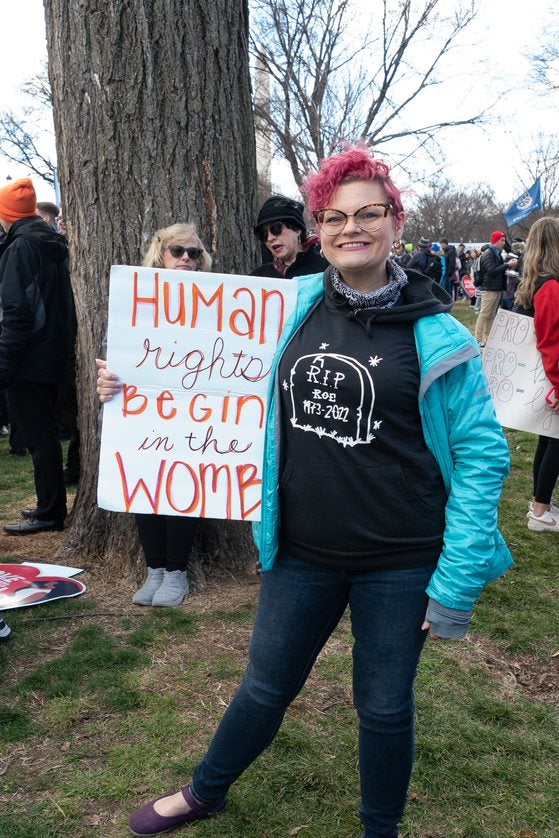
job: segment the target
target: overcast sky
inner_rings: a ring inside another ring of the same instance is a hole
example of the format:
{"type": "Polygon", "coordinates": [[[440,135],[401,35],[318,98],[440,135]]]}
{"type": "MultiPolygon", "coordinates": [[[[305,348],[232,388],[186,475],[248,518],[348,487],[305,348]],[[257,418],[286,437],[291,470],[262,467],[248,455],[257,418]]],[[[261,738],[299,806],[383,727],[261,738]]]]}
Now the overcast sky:
{"type": "MultiPolygon", "coordinates": [[[[556,4],[551,0],[479,0],[479,12],[475,23],[469,28],[466,46],[456,50],[455,68],[451,86],[431,94],[430,111],[436,118],[439,112],[446,117],[460,116],[487,102],[498,102],[497,109],[504,122],[502,126],[485,131],[481,129],[456,129],[449,133],[443,144],[451,180],[466,186],[481,180],[493,187],[498,201],[505,205],[514,199],[521,179],[525,176],[516,145],[526,154],[530,146],[530,138],[540,130],[559,132],[559,109],[547,100],[538,97],[527,88],[528,55],[536,51],[544,30],[559,19],[556,4]],[[472,66],[485,60],[485,70],[472,66]],[[512,91],[500,97],[500,91],[512,91]]],[[[3,36],[0,52],[0,111],[10,107],[17,112],[20,101],[18,87],[39,70],[46,55],[43,6],[42,0],[2,0],[1,20],[3,36]]],[[[26,176],[27,172],[0,159],[0,183],[4,183],[7,175],[14,177],[26,176]]],[[[48,187],[36,181],[39,198],[52,198],[48,187]]],[[[374,0],[363,0],[368,11],[374,8],[374,0]]],[[[442,0],[450,7],[456,7],[457,0],[442,0]]],[[[434,39],[441,34],[433,31],[434,39]]]]}

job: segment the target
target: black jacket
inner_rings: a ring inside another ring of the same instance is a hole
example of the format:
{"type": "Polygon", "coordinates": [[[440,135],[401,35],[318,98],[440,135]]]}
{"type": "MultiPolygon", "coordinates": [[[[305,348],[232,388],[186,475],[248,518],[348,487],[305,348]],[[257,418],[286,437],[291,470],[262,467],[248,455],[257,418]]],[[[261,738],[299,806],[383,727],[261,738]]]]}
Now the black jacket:
{"type": "Polygon", "coordinates": [[[65,238],[52,230],[40,217],[30,217],[14,222],[0,248],[0,386],[4,387],[15,381],[57,383],[68,379],[71,371],[76,330],[74,308],[67,261],[68,250],[65,238]]]}
{"type": "Polygon", "coordinates": [[[457,258],[456,248],[452,245],[448,245],[447,249],[443,249],[443,254],[445,258],[445,278],[449,279],[453,277],[456,267],[456,256],[457,258]]]}
{"type": "Polygon", "coordinates": [[[430,254],[428,250],[418,250],[412,257],[405,269],[415,270],[425,274],[430,260],[430,254]]]}
{"type": "Polygon", "coordinates": [[[481,254],[480,265],[480,270],[482,278],[481,289],[488,291],[504,291],[506,287],[506,275],[507,265],[503,262],[501,254],[495,246],[491,245],[481,254]]]}
{"type": "MultiPolygon", "coordinates": [[[[328,261],[321,255],[318,246],[312,246],[307,249],[299,252],[294,262],[288,267],[284,278],[291,278],[313,274],[324,271],[329,265],[328,261]]],[[[251,276],[256,276],[282,278],[282,276],[276,269],[273,261],[261,265],[250,273],[251,276]]]]}

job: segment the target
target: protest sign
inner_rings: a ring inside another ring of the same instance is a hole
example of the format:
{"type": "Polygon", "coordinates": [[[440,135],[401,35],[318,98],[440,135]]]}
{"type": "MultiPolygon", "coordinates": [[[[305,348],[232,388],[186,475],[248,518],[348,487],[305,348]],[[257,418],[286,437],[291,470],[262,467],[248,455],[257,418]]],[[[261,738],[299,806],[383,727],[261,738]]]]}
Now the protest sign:
{"type": "Polygon", "coordinates": [[[22,567],[31,567],[39,571],[41,576],[54,575],[60,577],[68,578],[83,572],[83,568],[79,568],[48,563],[26,561],[21,564],[22,567]]]}
{"type": "Polygon", "coordinates": [[[473,278],[470,274],[466,274],[461,277],[460,282],[461,286],[465,293],[470,299],[476,296],[476,287],[474,284],[473,278]]]}
{"type": "Polygon", "coordinates": [[[27,563],[25,564],[0,564],[0,611],[32,606],[59,599],[78,596],[86,591],[85,583],[70,578],[74,573],[82,572],[75,568],[68,568],[60,566],[27,563]]]}
{"type": "Polygon", "coordinates": [[[559,439],[559,414],[550,407],[545,399],[552,386],[545,374],[540,353],[537,349],[533,318],[512,312],[499,309],[491,330],[483,355],[483,366],[488,379],[498,419],[503,426],[559,439]]]}
{"type": "Polygon", "coordinates": [[[118,375],[124,386],[121,393],[104,406],[98,491],[99,506],[114,511],[250,520],[259,519],[265,404],[272,362],[283,325],[296,305],[297,282],[289,280],[122,266],[114,266],[110,280],[107,367],[118,375]]]}

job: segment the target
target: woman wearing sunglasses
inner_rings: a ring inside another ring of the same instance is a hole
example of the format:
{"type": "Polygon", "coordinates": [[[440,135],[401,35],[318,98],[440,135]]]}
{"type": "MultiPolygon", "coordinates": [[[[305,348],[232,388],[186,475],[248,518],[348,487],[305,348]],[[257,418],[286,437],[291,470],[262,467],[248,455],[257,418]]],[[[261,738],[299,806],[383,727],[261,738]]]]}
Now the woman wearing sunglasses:
{"type": "MultiPolygon", "coordinates": [[[[261,521],[254,531],[264,572],[246,673],[190,783],[178,792],[154,799],[130,817],[130,829],[137,836],[153,835],[224,810],[230,786],[272,742],[288,708],[301,689],[324,645],[349,607],[353,637],[353,697],[359,720],[360,814],[365,838],[397,838],[413,762],[414,678],[426,636],[459,637],[466,633],[473,604],[486,583],[502,574],[513,562],[497,528],[497,507],[509,462],[507,442],[497,421],[474,337],[449,314],[452,303],[445,291],[425,275],[402,269],[390,256],[393,242],[402,236],[405,218],[400,192],[390,178],[389,168],[360,145],[322,162],[320,170],[306,180],[307,203],[319,226],[323,251],[331,266],[324,274],[306,277],[299,285],[297,307],[280,338],[269,398],[264,456],[261,521]]],[[[356,794],[341,775],[336,789],[339,795],[356,794]]],[[[308,832],[318,836],[321,827],[316,823],[308,832]]]]}
{"type": "Polygon", "coordinates": [[[159,267],[178,270],[199,271],[211,271],[212,261],[197,233],[195,225],[190,223],[179,223],[157,231],[153,238],[142,264],[147,267],[159,267]]]}
{"type": "MultiPolygon", "coordinates": [[[[147,567],[147,577],[143,585],[133,596],[133,603],[144,606],[176,606],[181,604],[188,595],[189,589],[186,567],[198,524],[198,518],[164,515],[135,514],[135,520],[147,567]]],[[[148,267],[190,271],[211,271],[212,260],[200,239],[193,223],[178,223],[169,227],[158,230],[151,241],[142,265],[148,267]]],[[[122,386],[117,376],[106,369],[106,361],[96,360],[99,368],[98,391],[102,402],[108,401],[122,386]]]]}
{"type": "Polygon", "coordinates": [[[255,235],[271,254],[272,259],[252,271],[251,275],[258,276],[292,278],[324,271],[329,264],[319,250],[319,236],[308,234],[304,217],[304,206],[299,202],[279,195],[268,198],[260,210],[254,230],[255,235]]]}

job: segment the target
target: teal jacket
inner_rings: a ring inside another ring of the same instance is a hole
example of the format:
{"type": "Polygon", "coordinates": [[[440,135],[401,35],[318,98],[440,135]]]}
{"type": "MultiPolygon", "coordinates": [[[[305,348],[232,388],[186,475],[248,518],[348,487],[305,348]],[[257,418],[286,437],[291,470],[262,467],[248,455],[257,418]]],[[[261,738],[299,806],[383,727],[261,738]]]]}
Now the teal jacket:
{"type": "MultiPolygon", "coordinates": [[[[425,441],[438,463],[445,482],[448,495],[443,549],[427,589],[428,595],[446,607],[470,611],[484,586],[502,575],[513,563],[510,552],[497,528],[498,510],[503,484],[510,467],[508,444],[496,416],[483,369],[477,343],[469,331],[451,315],[445,312],[421,317],[413,322],[420,369],[419,406],[425,441]]],[[[272,371],[264,448],[261,522],[254,524],[254,534],[264,572],[273,566],[278,547],[279,522],[279,485],[282,455],[279,444],[281,437],[277,368],[284,349],[295,332],[324,295],[323,273],[300,279],[296,308],[282,332],[272,371]]]]}

